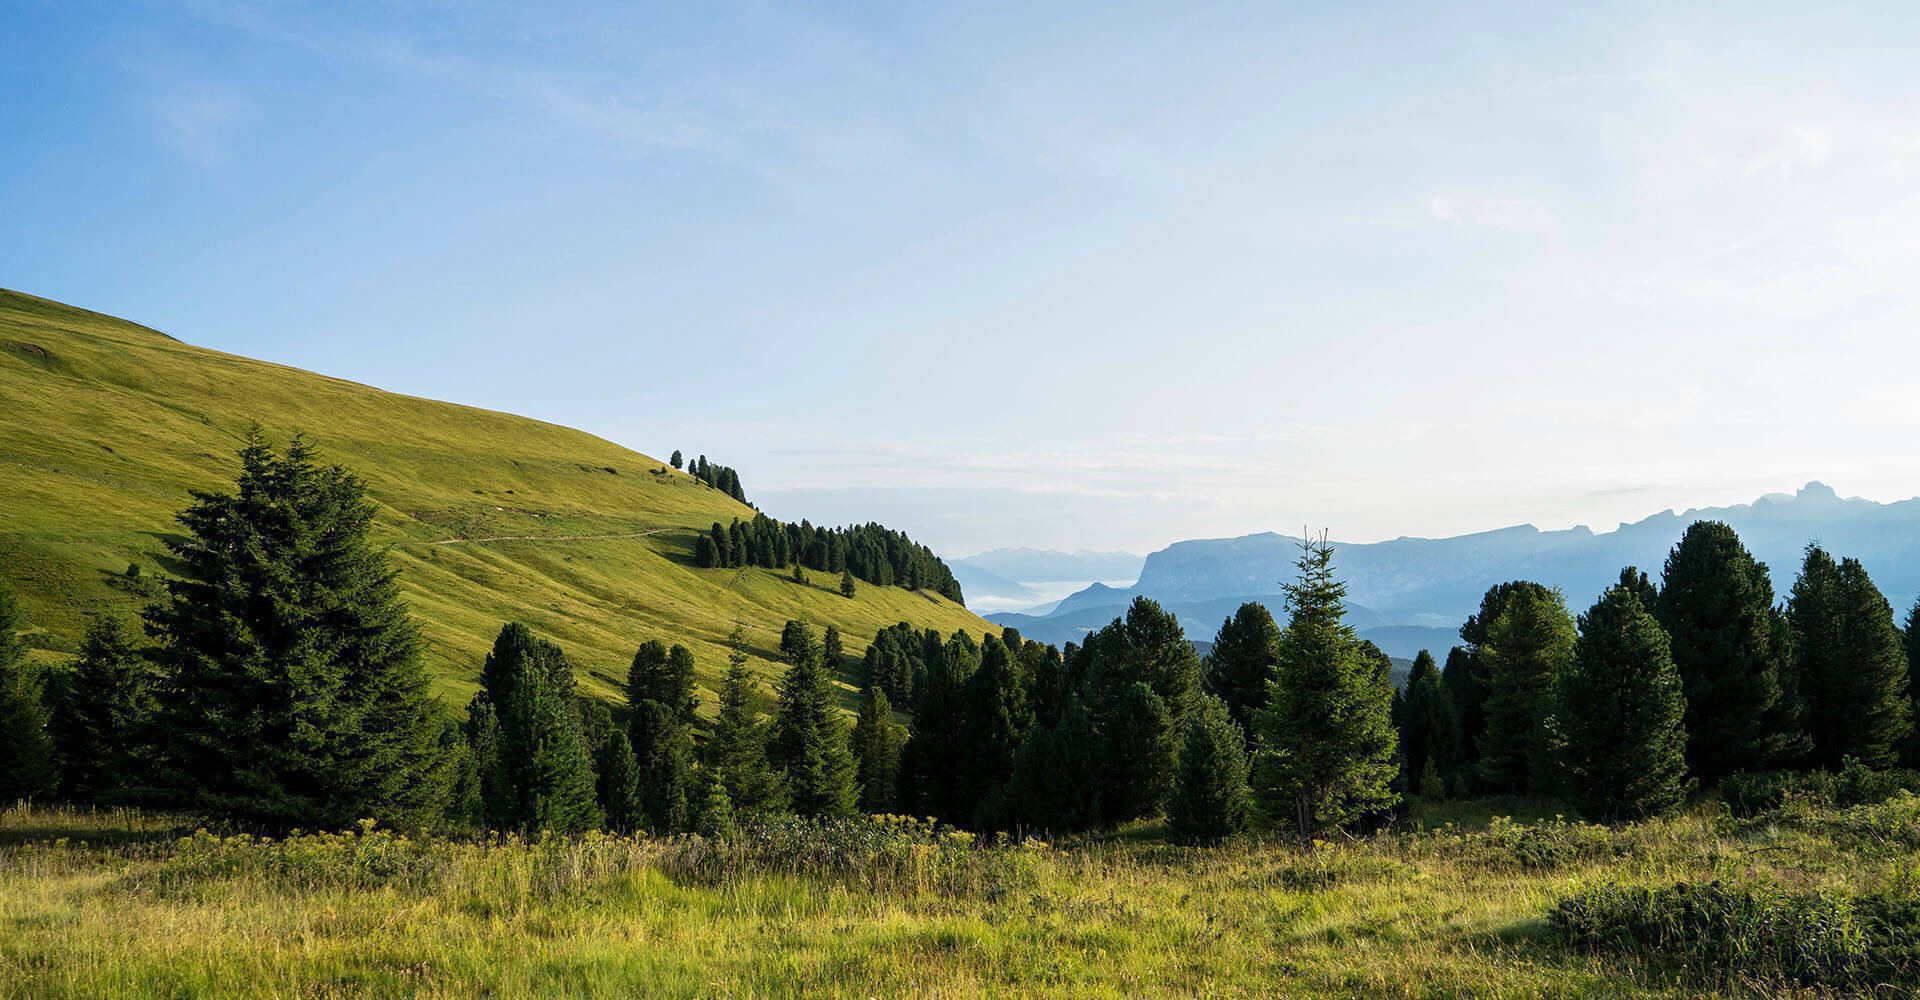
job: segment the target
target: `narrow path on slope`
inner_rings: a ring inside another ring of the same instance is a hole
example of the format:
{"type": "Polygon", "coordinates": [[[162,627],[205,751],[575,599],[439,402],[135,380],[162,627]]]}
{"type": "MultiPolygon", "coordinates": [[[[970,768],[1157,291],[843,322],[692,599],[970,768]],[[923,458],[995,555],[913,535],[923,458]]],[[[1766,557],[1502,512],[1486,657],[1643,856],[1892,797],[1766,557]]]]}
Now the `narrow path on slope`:
{"type": "Polygon", "coordinates": [[[490,536],[475,538],[460,538],[440,540],[430,540],[428,544],[445,545],[488,542],[508,540],[521,541],[561,542],[570,541],[618,539],[645,537],[679,529],[675,527],[660,527],[639,532],[587,535],[540,535],[490,536]]]}

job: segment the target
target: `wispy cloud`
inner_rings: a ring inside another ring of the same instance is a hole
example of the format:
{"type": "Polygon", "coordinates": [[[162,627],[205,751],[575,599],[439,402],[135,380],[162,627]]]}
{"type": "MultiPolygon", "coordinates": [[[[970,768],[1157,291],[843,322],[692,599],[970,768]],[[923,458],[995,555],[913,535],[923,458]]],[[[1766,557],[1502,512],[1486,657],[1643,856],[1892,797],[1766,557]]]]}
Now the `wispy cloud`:
{"type": "Polygon", "coordinates": [[[151,99],[152,124],[160,140],[184,160],[203,166],[216,166],[226,161],[234,132],[250,111],[251,104],[239,95],[202,84],[165,87],[151,99]]]}
{"type": "Polygon", "coordinates": [[[1543,202],[1532,198],[1507,198],[1481,195],[1444,193],[1431,196],[1428,205],[1432,218],[1448,224],[1491,229],[1508,233],[1539,234],[1558,230],[1562,224],[1559,216],[1543,202]]]}

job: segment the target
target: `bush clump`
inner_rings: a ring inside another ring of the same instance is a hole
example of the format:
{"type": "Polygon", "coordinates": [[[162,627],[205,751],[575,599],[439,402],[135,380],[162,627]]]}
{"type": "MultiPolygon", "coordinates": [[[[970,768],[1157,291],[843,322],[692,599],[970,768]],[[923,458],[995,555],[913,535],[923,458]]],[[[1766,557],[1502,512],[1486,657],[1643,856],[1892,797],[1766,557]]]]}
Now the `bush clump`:
{"type": "Polygon", "coordinates": [[[1680,883],[1666,887],[1635,887],[1609,883],[1590,886],[1560,900],[1548,913],[1549,924],[1564,942],[1575,947],[1637,955],[1655,961],[1677,961],[1695,974],[1717,980],[1738,976],[1810,986],[1863,987],[1872,983],[1911,984],[1920,976],[1920,899],[1900,892],[1853,897],[1831,892],[1791,890],[1771,883],[1739,885],[1716,881],[1702,884],[1680,883]]]}
{"type": "Polygon", "coordinates": [[[1042,842],[1028,839],[1018,849],[983,845],[970,833],[940,826],[931,821],[897,816],[857,816],[836,818],[776,818],[744,824],[732,832],[711,838],[691,837],[675,840],[662,860],[662,870],[671,877],[693,884],[720,885],[744,877],[779,875],[827,879],[878,893],[963,893],[993,896],[1033,883],[1026,855],[1046,848],[1042,842]]]}
{"type": "Polygon", "coordinates": [[[1825,771],[1767,771],[1738,773],[1723,779],[1718,786],[1719,795],[1731,814],[1738,818],[1750,818],[1785,809],[1790,803],[1800,802],[1844,808],[1882,803],[1904,792],[1920,794],[1920,771],[1901,769],[1874,770],[1851,758],[1838,774],[1825,771]]]}
{"type": "Polygon", "coordinates": [[[1439,853],[1492,870],[1542,871],[1583,863],[1625,857],[1634,851],[1631,842],[1613,829],[1600,825],[1556,819],[1532,823],[1516,823],[1509,817],[1495,817],[1484,831],[1474,832],[1437,831],[1434,835],[1439,853]]]}

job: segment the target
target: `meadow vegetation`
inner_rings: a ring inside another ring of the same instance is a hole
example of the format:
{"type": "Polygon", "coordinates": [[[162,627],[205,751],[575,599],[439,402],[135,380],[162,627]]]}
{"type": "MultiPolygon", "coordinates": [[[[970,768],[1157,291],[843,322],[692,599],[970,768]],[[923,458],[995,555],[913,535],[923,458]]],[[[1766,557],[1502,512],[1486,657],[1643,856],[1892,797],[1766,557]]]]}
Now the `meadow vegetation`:
{"type": "Polygon", "coordinates": [[[1913,856],[1920,800],[1901,792],[1877,804],[1842,808],[1812,801],[1744,820],[1708,800],[1670,817],[1606,828],[1562,819],[1510,819],[1556,808],[1550,801],[1519,799],[1417,804],[1395,830],[1312,845],[1242,838],[1209,849],[1172,846],[1150,825],[1105,836],[1008,843],[907,819],[785,820],[744,826],[722,837],[442,838],[367,828],[271,838],[196,830],[157,814],[13,807],[0,816],[0,994],[58,997],[512,995],[802,996],[968,995],[1075,996],[1765,996],[1912,995],[1920,901],[1913,856]]]}

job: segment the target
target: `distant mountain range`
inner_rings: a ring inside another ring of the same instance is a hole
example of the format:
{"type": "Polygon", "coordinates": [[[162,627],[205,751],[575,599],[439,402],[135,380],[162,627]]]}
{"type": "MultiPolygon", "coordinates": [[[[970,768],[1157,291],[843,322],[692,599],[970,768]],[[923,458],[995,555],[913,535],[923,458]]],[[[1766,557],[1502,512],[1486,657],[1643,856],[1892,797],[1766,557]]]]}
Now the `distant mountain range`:
{"type": "MultiPolygon", "coordinates": [[[[1335,564],[1348,585],[1351,623],[1393,657],[1407,657],[1426,647],[1441,656],[1489,586],[1509,579],[1530,579],[1564,589],[1571,610],[1583,611],[1626,565],[1637,565],[1657,579],[1667,554],[1687,526],[1698,519],[1729,522],[1772,573],[1778,596],[1790,588],[1806,543],[1815,539],[1834,554],[1858,557],[1902,616],[1920,590],[1920,498],[1888,503],[1842,497],[1816,481],[1793,494],[1772,493],[1749,504],[1657,514],[1601,534],[1584,527],[1548,532],[1526,525],[1442,539],[1400,538],[1372,544],[1336,544],[1335,564]]],[[[1273,532],[1235,538],[1182,541],[1149,555],[1133,588],[1092,585],[1070,596],[1045,615],[992,614],[986,617],[1044,642],[1073,641],[1115,617],[1137,595],[1151,596],[1179,615],[1191,638],[1209,641],[1223,619],[1244,601],[1261,601],[1278,612],[1280,584],[1293,577],[1300,539],[1273,532]]]]}
{"type": "Polygon", "coordinates": [[[1054,581],[1102,581],[1133,580],[1139,577],[1145,557],[1133,553],[1087,551],[1065,552],[1027,548],[1011,548],[991,550],[963,558],[946,560],[954,567],[965,565],[1023,583],[1054,581]]]}

